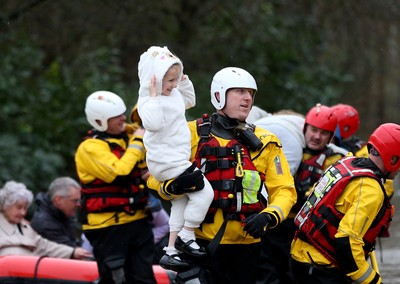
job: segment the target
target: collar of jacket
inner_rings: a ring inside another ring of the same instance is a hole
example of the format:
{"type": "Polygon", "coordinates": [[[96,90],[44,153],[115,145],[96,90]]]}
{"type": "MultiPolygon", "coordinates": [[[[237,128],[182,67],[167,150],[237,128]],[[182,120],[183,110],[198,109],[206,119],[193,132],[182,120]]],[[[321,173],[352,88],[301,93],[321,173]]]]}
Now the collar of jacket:
{"type": "Polygon", "coordinates": [[[35,202],[38,208],[38,210],[43,210],[60,221],[64,222],[69,220],[69,219],[61,210],[54,206],[47,193],[41,192],[37,195],[35,202]]]}
{"type": "Polygon", "coordinates": [[[235,138],[234,129],[239,125],[238,121],[225,116],[219,115],[221,114],[214,113],[211,118],[211,133],[216,136],[220,137],[224,139],[233,139],[235,138]]]}
{"type": "Polygon", "coordinates": [[[376,176],[384,180],[385,181],[387,176],[383,174],[383,173],[373,162],[373,161],[368,158],[357,158],[352,161],[352,165],[372,170],[376,176]]]}

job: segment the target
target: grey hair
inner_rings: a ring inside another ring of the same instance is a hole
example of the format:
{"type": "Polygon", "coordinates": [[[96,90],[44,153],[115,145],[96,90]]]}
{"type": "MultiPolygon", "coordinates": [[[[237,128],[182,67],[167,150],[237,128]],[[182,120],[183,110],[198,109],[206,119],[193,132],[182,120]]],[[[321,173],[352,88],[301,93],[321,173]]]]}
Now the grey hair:
{"type": "Polygon", "coordinates": [[[77,181],[70,177],[59,177],[55,179],[54,179],[49,186],[48,190],[48,194],[51,200],[52,200],[57,196],[61,196],[65,197],[69,195],[70,193],[70,188],[73,187],[77,188],[78,190],[80,189],[80,185],[77,181]]]}
{"type": "Polygon", "coordinates": [[[25,184],[13,181],[9,181],[4,184],[3,188],[0,189],[0,211],[3,211],[8,207],[18,202],[27,202],[29,207],[30,206],[33,200],[33,193],[27,188],[25,184]]]}

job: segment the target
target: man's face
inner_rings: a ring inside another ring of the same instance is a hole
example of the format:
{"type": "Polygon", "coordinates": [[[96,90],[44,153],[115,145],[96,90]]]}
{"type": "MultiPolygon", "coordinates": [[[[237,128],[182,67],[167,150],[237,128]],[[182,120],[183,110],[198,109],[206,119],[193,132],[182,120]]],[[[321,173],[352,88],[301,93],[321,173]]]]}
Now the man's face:
{"type": "Polygon", "coordinates": [[[70,193],[66,196],[56,196],[55,199],[55,206],[62,211],[65,215],[66,216],[70,218],[74,216],[76,214],[77,210],[80,205],[81,196],[80,189],[74,187],[70,187],[70,193]]]}
{"type": "Polygon", "coordinates": [[[332,137],[332,133],[328,131],[318,128],[308,124],[306,127],[305,134],[304,134],[307,147],[312,150],[318,151],[323,150],[330,141],[332,137]]]}
{"type": "Polygon", "coordinates": [[[108,120],[108,126],[107,133],[114,135],[118,135],[124,132],[126,128],[126,116],[123,114],[120,115],[109,119],[108,120]]]}
{"type": "Polygon", "coordinates": [[[226,101],[225,106],[223,110],[224,113],[231,118],[236,119],[240,121],[245,121],[251,109],[253,102],[254,90],[245,88],[233,88],[229,89],[226,95],[226,101]]]}

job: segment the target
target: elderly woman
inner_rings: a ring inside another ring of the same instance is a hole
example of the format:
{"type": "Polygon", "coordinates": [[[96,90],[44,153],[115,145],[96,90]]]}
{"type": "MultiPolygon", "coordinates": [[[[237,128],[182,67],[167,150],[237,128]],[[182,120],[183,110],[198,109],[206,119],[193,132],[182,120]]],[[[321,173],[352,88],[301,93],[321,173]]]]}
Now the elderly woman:
{"type": "Polygon", "coordinates": [[[13,181],[8,181],[0,191],[0,256],[7,255],[23,255],[46,256],[60,258],[69,258],[82,259],[92,256],[89,252],[79,247],[75,248],[50,241],[42,237],[32,229],[28,222],[24,218],[33,199],[33,194],[24,184],[13,181]]]}

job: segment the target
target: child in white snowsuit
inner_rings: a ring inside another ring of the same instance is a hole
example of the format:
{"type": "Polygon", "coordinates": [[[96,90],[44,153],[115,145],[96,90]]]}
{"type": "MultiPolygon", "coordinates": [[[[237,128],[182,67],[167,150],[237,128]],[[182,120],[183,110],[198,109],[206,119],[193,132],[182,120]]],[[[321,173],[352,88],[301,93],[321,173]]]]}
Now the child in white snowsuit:
{"type": "MultiPolygon", "coordinates": [[[[184,172],[197,170],[189,159],[191,154],[191,135],[185,115],[185,110],[195,106],[195,94],[193,85],[188,76],[184,75],[182,62],[165,47],[152,46],[141,55],[138,67],[138,72],[140,83],[138,106],[138,112],[146,131],[144,135],[144,144],[147,151],[146,160],[149,171],[155,178],[161,182],[176,178],[184,172]]],[[[202,190],[171,197],[170,232],[168,248],[163,249],[167,252],[160,261],[160,265],[170,269],[188,268],[188,264],[177,255],[182,251],[191,255],[201,257],[206,255],[204,248],[200,248],[196,242],[194,229],[200,226],[207,212],[214,195],[212,187],[203,175],[204,186],[202,190]]]]}

